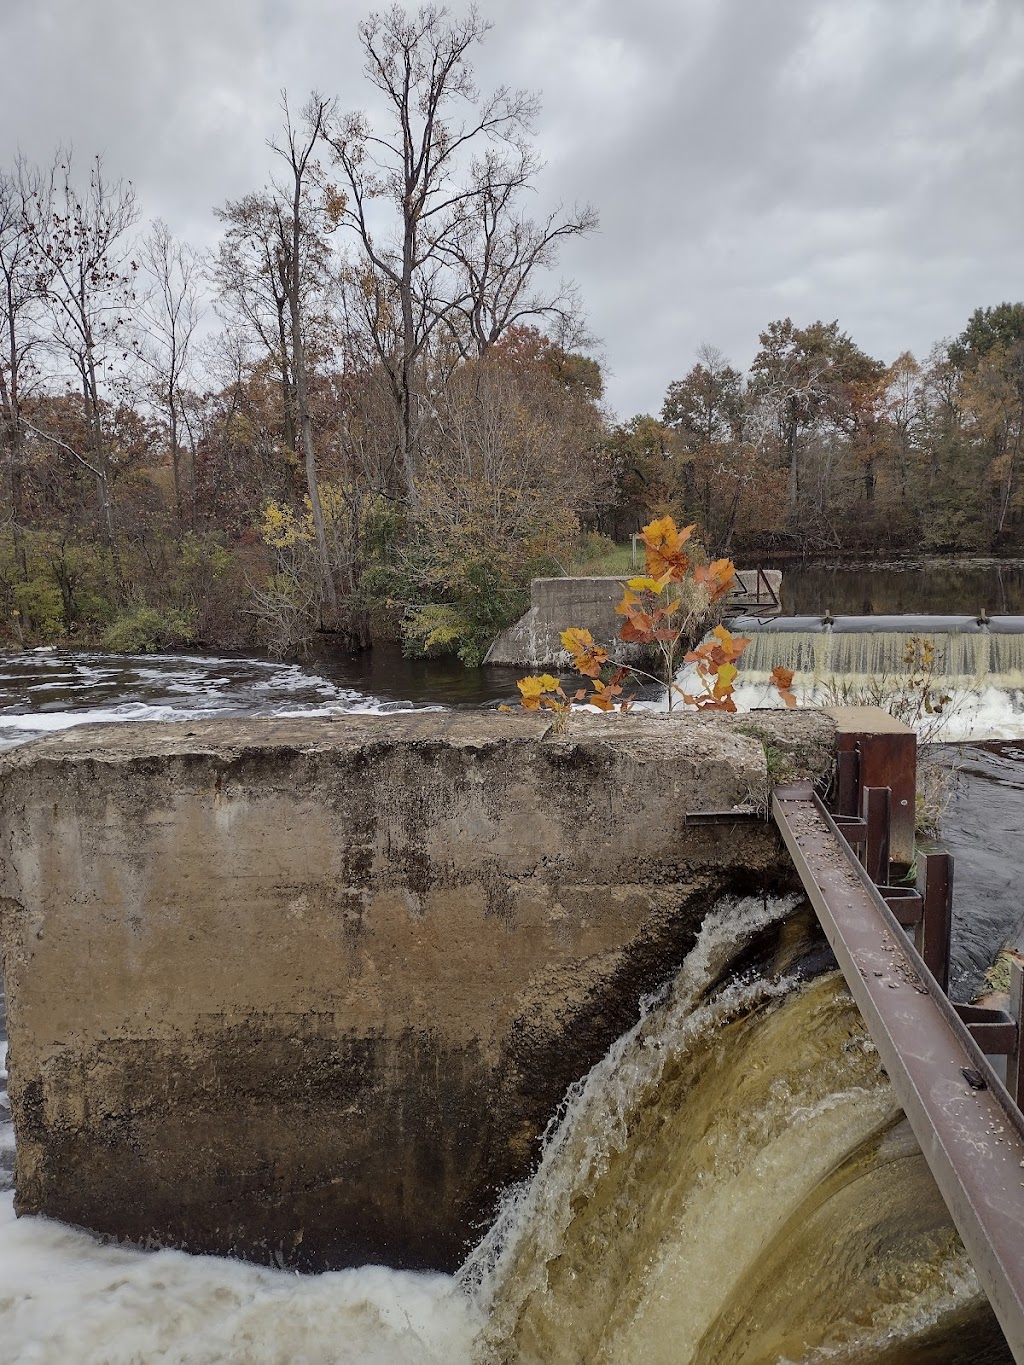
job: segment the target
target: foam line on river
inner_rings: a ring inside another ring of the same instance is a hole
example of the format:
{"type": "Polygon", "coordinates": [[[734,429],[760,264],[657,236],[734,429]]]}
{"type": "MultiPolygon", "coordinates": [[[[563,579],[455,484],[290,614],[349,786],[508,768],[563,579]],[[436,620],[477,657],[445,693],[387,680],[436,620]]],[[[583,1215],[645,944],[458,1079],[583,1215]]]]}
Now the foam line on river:
{"type": "Polygon", "coordinates": [[[223,716],[297,717],[346,714],[381,714],[415,707],[412,701],[386,700],[369,692],[342,685],[298,665],[257,659],[192,656],[115,656],[96,654],[42,653],[0,657],[0,747],[86,723],[112,724],[145,721],[191,721],[223,716]]]}

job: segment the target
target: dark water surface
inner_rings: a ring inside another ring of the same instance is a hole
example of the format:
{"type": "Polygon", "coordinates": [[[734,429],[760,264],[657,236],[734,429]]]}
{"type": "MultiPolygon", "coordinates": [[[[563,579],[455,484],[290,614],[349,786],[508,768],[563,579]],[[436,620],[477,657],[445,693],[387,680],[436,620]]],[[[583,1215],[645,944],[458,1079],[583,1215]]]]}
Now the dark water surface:
{"type": "Polygon", "coordinates": [[[1024,615],[1024,560],[1002,560],[982,559],[958,560],[936,558],[909,565],[882,564],[858,567],[810,565],[783,566],[782,603],[785,615],[821,615],[828,611],[835,615],[977,615],[983,607],[988,615],[1024,615]]]}
{"type": "Polygon", "coordinates": [[[269,716],[388,712],[421,707],[478,707],[517,695],[515,680],[524,670],[494,667],[470,671],[454,660],[407,660],[396,646],[384,646],[357,656],[325,656],[301,665],[246,656],[188,655],[119,656],[90,652],[48,650],[0,657],[0,746],[79,723],[143,720],[185,720],[221,716],[262,715],[269,716]]]}
{"type": "Polygon", "coordinates": [[[984,972],[1002,946],[1024,947],[1024,742],[942,746],[944,760],[955,774],[951,800],[942,822],[941,841],[954,856],[954,947],[950,986],[952,999],[967,1000],[984,988],[984,972]]]}

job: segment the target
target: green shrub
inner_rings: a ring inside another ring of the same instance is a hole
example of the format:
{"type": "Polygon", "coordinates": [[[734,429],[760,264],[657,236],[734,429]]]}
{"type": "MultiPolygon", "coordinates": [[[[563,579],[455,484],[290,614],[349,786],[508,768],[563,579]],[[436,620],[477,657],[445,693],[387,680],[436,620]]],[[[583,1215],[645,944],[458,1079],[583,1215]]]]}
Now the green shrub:
{"type": "Polygon", "coordinates": [[[188,613],[174,610],[160,611],[150,606],[142,605],[121,613],[103,633],[102,644],[104,648],[117,653],[141,653],[154,652],[188,643],[195,638],[194,618],[188,613]]]}
{"type": "Polygon", "coordinates": [[[65,634],[64,606],[61,592],[50,575],[35,574],[26,581],[16,582],[12,585],[10,594],[23,626],[33,634],[47,640],[52,640],[65,634]]]}

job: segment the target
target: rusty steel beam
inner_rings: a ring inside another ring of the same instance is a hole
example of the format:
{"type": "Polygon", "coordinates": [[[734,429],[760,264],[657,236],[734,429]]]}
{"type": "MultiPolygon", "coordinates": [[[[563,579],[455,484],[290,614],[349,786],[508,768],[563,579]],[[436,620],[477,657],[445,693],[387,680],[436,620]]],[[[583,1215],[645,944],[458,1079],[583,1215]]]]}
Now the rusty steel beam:
{"type": "Polygon", "coordinates": [[[868,835],[868,829],[866,821],[860,817],[850,816],[836,816],[835,821],[846,839],[853,847],[858,848],[866,843],[868,835]]]}
{"type": "Polygon", "coordinates": [[[1016,1362],[1024,1361],[1024,1118],[809,784],[775,788],[772,812],[887,1072],[1003,1330],[1016,1362]]]}
{"type": "Polygon", "coordinates": [[[913,888],[879,885],[879,893],[903,928],[911,928],[920,925],[923,919],[924,909],[923,896],[913,888]]]}
{"type": "Polygon", "coordinates": [[[866,847],[864,855],[864,864],[871,879],[876,885],[888,884],[890,871],[890,833],[892,794],[890,788],[873,786],[863,788],[863,817],[866,827],[866,847]]]}
{"type": "Polygon", "coordinates": [[[1010,961],[1010,985],[1008,1005],[1009,1012],[1017,1024],[1018,1029],[1015,1047],[1007,1056],[1007,1088],[1019,1106],[1024,1107],[1024,968],[1019,961],[1010,961]]]}
{"type": "Polygon", "coordinates": [[[860,766],[859,752],[855,747],[851,747],[839,748],[836,754],[836,810],[839,816],[851,818],[859,816],[860,766]]]}

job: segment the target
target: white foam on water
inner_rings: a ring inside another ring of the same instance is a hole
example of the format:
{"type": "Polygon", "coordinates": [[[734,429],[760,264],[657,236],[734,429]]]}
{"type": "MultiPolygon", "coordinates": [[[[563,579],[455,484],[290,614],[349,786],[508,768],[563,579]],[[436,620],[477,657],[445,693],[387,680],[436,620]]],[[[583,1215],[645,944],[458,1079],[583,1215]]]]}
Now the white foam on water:
{"type": "MultiPolygon", "coordinates": [[[[954,687],[940,714],[925,714],[915,726],[928,742],[978,742],[1024,738],[1024,690],[988,687],[954,687]]],[[[736,680],[733,697],[738,712],[745,713],[758,710],[785,710],[785,705],[774,685],[765,680],[744,680],[741,661],[741,672],[736,680]]],[[[835,704],[835,696],[822,686],[801,685],[798,678],[793,687],[799,710],[835,704]]],[[[692,666],[686,666],[677,673],[676,682],[683,691],[698,695],[703,691],[692,666]]],[[[659,699],[638,703],[635,709],[661,711],[667,710],[667,695],[659,699]]],[[[691,710],[677,696],[674,706],[686,713],[691,710]]]]}
{"type": "Polygon", "coordinates": [[[10,709],[0,709],[0,749],[84,724],[192,721],[228,716],[255,716],[273,718],[311,718],[349,714],[384,714],[400,710],[445,708],[387,700],[334,682],[299,665],[247,658],[237,660],[186,656],[106,656],[90,654],[40,658],[9,656],[6,668],[0,667],[0,694],[11,697],[10,709]],[[54,694],[65,693],[65,706],[54,694]]]}
{"type": "Polygon", "coordinates": [[[216,709],[199,707],[186,709],[148,703],[124,703],[110,708],[83,708],[79,710],[46,712],[0,713],[0,729],[27,730],[37,733],[57,732],[77,725],[95,723],[126,723],[136,721],[194,720],[218,714],[216,709]]]}
{"type": "Polygon", "coordinates": [[[0,1196],[0,1358],[8,1365],[351,1365],[453,1365],[469,1361],[482,1320],[471,1299],[448,1277],[369,1267],[304,1277],[221,1259],[167,1250],[148,1252],[103,1245],[90,1235],[41,1217],[14,1218],[10,1193],[0,1196]]]}
{"type": "MultiPolygon", "coordinates": [[[[925,715],[915,728],[925,731],[930,742],[965,742],[1024,738],[1024,692],[991,687],[954,689],[949,702],[945,704],[941,715],[925,715]]],[[[757,709],[783,709],[784,705],[775,688],[769,684],[743,683],[741,674],[733,696],[739,711],[748,712],[757,709]]],[[[795,689],[799,707],[831,705],[832,698],[821,688],[800,688],[795,689]]]]}

